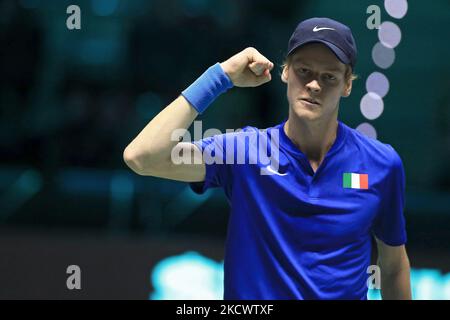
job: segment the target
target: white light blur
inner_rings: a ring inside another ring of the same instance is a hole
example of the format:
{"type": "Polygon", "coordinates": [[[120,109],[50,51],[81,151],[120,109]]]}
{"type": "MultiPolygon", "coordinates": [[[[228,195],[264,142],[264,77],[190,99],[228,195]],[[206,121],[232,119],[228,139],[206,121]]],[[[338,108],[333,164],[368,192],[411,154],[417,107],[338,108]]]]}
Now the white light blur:
{"type": "Polygon", "coordinates": [[[375,128],[370,124],[366,122],[359,124],[358,126],[356,129],[356,130],[365,135],[371,138],[376,139],[377,139],[377,133],[375,128]]]}
{"type": "Polygon", "coordinates": [[[385,75],[379,72],[372,72],[374,73],[370,74],[366,81],[366,88],[367,92],[373,92],[375,93],[382,98],[384,98],[388,92],[389,90],[389,81],[385,75]]]}
{"type": "Polygon", "coordinates": [[[384,4],[386,11],[390,16],[394,18],[399,19],[403,18],[406,14],[408,10],[408,4],[406,0],[384,0],[384,4]]]}
{"type": "Polygon", "coordinates": [[[399,27],[394,23],[389,21],[386,21],[381,24],[379,29],[378,32],[378,37],[380,41],[385,47],[390,48],[394,48],[400,43],[401,39],[401,31],[399,27]]]}
{"type": "Polygon", "coordinates": [[[362,113],[364,117],[370,120],[373,120],[379,117],[382,113],[384,108],[384,104],[382,99],[380,96],[373,92],[369,92],[361,99],[360,108],[362,113]]]}
{"type": "Polygon", "coordinates": [[[394,63],[395,59],[395,52],[393,49],[385,47],[382,43],[378,42],[377,42],[373,48],[372,51],[372,58],[375,64],[379,67],[383,69],[387,69],[388,68],[394,63]]]}

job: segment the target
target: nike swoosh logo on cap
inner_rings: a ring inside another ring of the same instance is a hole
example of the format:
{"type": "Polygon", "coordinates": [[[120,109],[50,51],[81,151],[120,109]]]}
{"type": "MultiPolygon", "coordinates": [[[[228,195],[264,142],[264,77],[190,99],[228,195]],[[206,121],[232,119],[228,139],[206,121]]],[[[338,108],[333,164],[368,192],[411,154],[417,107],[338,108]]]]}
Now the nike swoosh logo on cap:
{"type": "Polygon", "coordinates": [[[324,27],[318,28],[320,27],[316,26],[313,28],[313,32],[317,32],[323,30],[336,30],[333,28],[324,27]]]}

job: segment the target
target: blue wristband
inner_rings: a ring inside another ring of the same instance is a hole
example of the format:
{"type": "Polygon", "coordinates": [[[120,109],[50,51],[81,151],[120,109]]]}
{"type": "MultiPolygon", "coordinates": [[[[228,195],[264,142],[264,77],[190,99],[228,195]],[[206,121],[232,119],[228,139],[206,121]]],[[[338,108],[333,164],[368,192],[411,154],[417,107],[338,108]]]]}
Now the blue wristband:
{"type": "Polygon", "coordinates": [[[211,103],[221,94],[233,87],[233,83],[226,73],[223,70],[219,63],[216,64],[207,69],[198,79],[182,92],[182,94],[186,99],[200,114],[204,112],[211,103]]]}

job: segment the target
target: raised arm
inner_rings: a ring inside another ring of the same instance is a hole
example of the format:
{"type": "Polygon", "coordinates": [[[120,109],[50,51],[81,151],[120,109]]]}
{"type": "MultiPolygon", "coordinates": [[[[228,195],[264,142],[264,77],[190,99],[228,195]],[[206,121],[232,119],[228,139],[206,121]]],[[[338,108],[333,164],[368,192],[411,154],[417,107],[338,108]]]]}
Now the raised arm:
{"type": "MultiPolygon", "coordinates": [[[[193,106],[184,96],[182,94],[154,117],[125,149],[123,155],[125,163],[137,174],[190,182],[197,181],[203,181],[205,176],[205,165],[200,152],[196,146],[189,142],[180,142],[174,138],[173,133],[178,129],[188,129],[198,115],[198,106],[193,106]],[[172,160],[171,155],[174,148],[181,149],[181,152],[191,152],[192,164],[175,164],[172,160]]],[[[234,86],[245,87],[256,87],[271,80],[270,70],[274,67],[272,63],[254,48],[247,48],[219,65],[229,78],[234,86]]]]}

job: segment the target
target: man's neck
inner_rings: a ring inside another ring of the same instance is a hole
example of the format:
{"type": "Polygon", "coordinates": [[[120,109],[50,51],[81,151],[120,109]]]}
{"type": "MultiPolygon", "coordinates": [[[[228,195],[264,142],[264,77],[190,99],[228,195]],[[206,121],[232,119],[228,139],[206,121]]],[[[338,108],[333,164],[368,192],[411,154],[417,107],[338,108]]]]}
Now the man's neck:
{"type": "Polygon", "coordinates": [[[318,167],[333,144],[336,138],[338,125],[337,117],[332,117],[331,119],[323,120],[319,120],[312,122],[299,119],[294,116],[290,116],[284,127],[284,130],[286,134],[290,139],[307,157],[310,162],[316,163],[318,167]]]}

